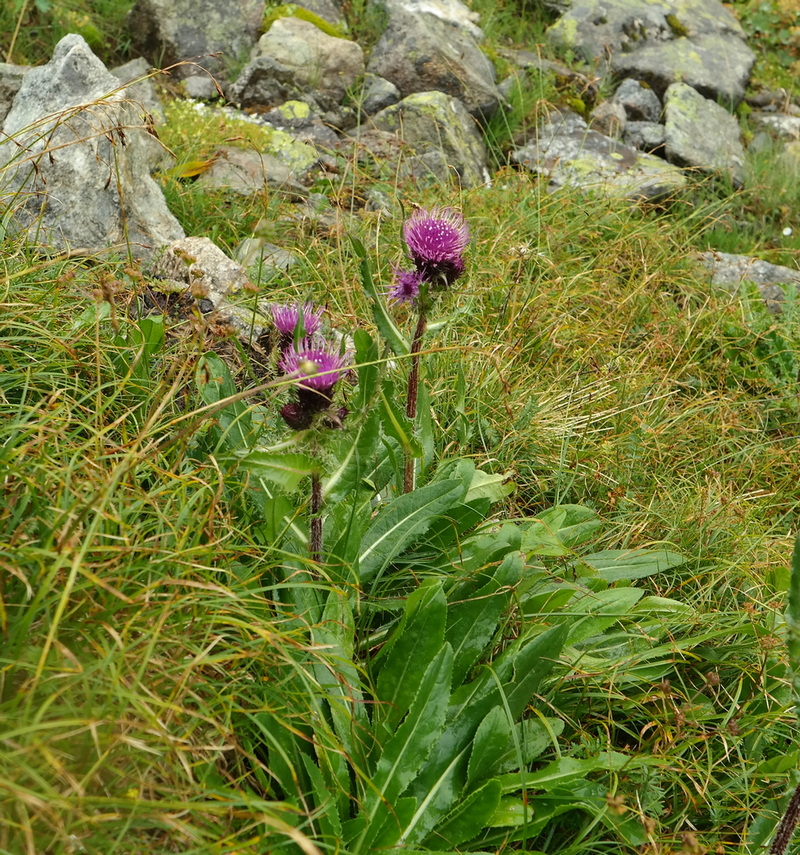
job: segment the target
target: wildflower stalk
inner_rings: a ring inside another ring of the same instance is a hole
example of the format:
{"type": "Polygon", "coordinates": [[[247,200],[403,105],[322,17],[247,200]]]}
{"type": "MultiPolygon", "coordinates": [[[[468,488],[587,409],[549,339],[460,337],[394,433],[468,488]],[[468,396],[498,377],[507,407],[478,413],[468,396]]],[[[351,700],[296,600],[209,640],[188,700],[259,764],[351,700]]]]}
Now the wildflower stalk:
{"type": "Polygon", "coordinates": [[[323,501],[321,479],[318,473],[314,472],[311,476],[310,519],[310,532],[309,549],[312,562],[320,564],[322,552],[322,505],[323,501]]]}
{"type": "MultiPolygon", "coordinates": [[[[408,378],[406,410],[407,417],[412,420],[416,418],[419,380],[419,374],[421,343],[427,326],[426,312],[421,302],[417,324],[412,341],[410,352],[411,358],[411,366],[408,378]]],[[[414,457],[406,450],[404,462],[403,492],[408,493],[414,489],[414,457]]]]}

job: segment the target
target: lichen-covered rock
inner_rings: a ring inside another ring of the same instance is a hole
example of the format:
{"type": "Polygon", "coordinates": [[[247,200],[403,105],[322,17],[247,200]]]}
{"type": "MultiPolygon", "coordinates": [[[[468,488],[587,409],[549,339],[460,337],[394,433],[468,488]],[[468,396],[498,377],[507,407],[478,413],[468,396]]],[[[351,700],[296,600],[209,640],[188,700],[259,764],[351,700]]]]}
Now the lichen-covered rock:
{"type": "Polygon", "coordinates": [[[254,150],[224,146],[215,153],[210,168],[201,174],[196,181],[199,186],[216,189],[228,189],[241,195],[248,196],[262,194],[270,190],[279,192],[288,198],[296,200],[306,198],[310,192],[300,183],[292,170],[271,154],[254,150]]]}
{"type": "Polygon", "coordinates": [[[738,38],[714,34],[708,34],[691,39],[679,39],[661,44],[645,45],[634,52],[615,56],[611,63],[613,70],[619,74],[634,75],[647,81],[661,97],[668,86],[674,82],[684,82],[712,100],[719,100],[733,107],[741,101],[756,57],[748,46],[738,38]]]}
{"type": "Polygon", "coordinates": [[[614,95],[614,99],[624,107],[628,120],[635,122],[643,122],[654,123],[659,121],[661,114],[662,106],[658,97],[650,87],[644,85],[638,80],[631,78],[626,78],[621,82],[614,95]]]}
{"type": "Polygon", "coordinates": [[[750,282],[756,285],[770,310],[776,314],[782,311],[781,303],[785,300],[785,285],[793,285],[800,290],[800,271],[767,262],[761,259],[749,256],[731,254],[713,251],[698,253],[698,260],[711,272],[711,283],[736,293],[741,290],[743,283],[750,282]]]}
{"type": "Polygon", "coordinates": [[[686,179],[680,170],[657,157],[639,152],[620,142],[588,128],[585,121],[575,113],[560,113],[556,111],[551,114],[545,124],[539,128],[536,140],[514,151],[511,159],[523,166],[548,178],[550,191],[569,185],[593,192],[635,200],[650,200],[670,196],[686,185],[686,179]]]}
{"type": "MultiPolygon", "coordinates": [[[[340,103],[346,92],[365,71],[363,50],[356,42],[328,35],[312,23],[295,17],[285,17],[277,20],[259,40],[252,53],[252,64],[265,60],[276,69],[289,69],[289,78],[282,78],[293,98],[308,94],[325,109],[340,103]]],[[[245,91],[241,82],[247,75],[249,69],[245,69],[236,84],[235,90],[244,104],[252,100],[252,96],[245,91]]]]}
{"type": "Polygon", "coordinates": [[[654,152],[663,150],[666,139],[666,131],[664,125],[654,122],[630,121],[626,123],[623,139],[625,144],[643,151],[654,152]]]}
{"type": "Polygon", "coordinates": [[[196,75],[199,66],[215,75],[223,85],[228,81],[227,69],[248,55],[258,36],[264,5],[263,0],[239,0],[235,4],[224,0],[136,0],[128,15],[127,22],[133,45],[150,63],[161,69],[171,65],[170,73],[179,78],[187,78],[196,75]]]}
{"type": "Polygon", "coordinates": [[[627,120],[625,109],[617,100],[609,100],[599,103],[592,112],[590,119],[590,126],[601,134],[619,139],[623,136],[627,120]]]}
{"type": "Polygon", "coordinates": [[[400,90],[390,81],[373,73],[367,73],[364,80],[363,90],[360,101],[360,108],[368,116],[397,103],[401,98],[400,90]]]}
{"type": "Polygon", "coordinates": [[[397,14],[433,16],[452,27],[460,29],[478,41],[483,40],[483,33],[478,25],[479,17],[478,13],[469,9],[461,0],[378,0],[378,5],[382,6],[386,14],[390,17],[397,14]]]}
{"type": "Polygon", "coordinates": [[[705,98],[685,83],[673,83],[665,92],[665,151],[667,159],[671,162],[684,167],[690,167],[704,173],[727,173],[736,186],[742,186],[744,179],[744,151],[741,140],[741,133],[736,118],[715,102],[705,98]]]}
{"type": "MultiPolygon", "coordinates": [[[[413,148],[413,155],[424,155],[435,150],[443,155],[452,176],[457,178],[463,187],[475,187],[488,182],[487,153],[483,139],[473,119],[460,101],[438,91],[414,93],[398,103],[376,114],[372,120],[379,130],[392,131],[413,148]]],[[[442,158],[428,158],[428,164],[435,172],[442,158]]]]}
{"type": "Polygon", "coordinates": [[[735,17],[717,0],[606,0],[600,5],[594,0],[572,0],[564,14],[548,30],[548,40],[559,48],[572,50],[605,71],[647,80],[660,96],[671,82],[683,80],[711,98],[721,97],[733,105],[741,99],[755,58],[745,42],[745,34],[735,17]]]}
{"type": "Polygon", "coordinates": [[[392,82],[398,89],[403,98],[418,92],[438,91],[460,100],[471,114],[485,120],[495,113],[500,103],[494,66],[483,53],[474,37],[433,15],[394,12],[390,17],[386,29],[372,52],[367,70],[392,82]]]}
{"type": "Polygon", "coordinates": [[[168,210],[161,190],[150,176],[148,155],[140,112],[126,96],[118,81],[94,54],[80,35],[68,35],[59,42],[49,63],[28,71],[3,126],[4,133],[14,138],[14,145],[0,146],[0,169],[4,169],[4,190],[13,210],[11,226],[28,232],[49,248],[66,249],[82,248],[99,253],[110,249],[140,257],[149,257],[156,249],[183,235],[183,230],[168,210]]]}
{"type": "Polygon", "coordinates": [[[244,267],[231,259],[207,237],[187,237],[172,242],[150,267],[149,274],[174,290],[183,290],[209,300],[222,319],[230,323],[241,338],[247,341],[256,340],[266,329],[270,321],[269,305],[262,303],[254,305],[253,296],[255,289],[244,267]]]}

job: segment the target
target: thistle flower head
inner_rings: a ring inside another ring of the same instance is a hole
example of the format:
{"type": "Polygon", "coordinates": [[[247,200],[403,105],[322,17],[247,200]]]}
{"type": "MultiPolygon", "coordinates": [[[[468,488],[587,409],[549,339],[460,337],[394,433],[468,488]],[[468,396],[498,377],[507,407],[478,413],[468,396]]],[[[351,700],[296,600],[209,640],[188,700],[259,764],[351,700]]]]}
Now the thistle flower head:
{"type": "Polygon", "coordinates": [[[464,272],[463,253],[470,240],[469,228],[460,213],[448,207],[434,207],[431,211],[421,208],[415,209],[406,221],[403,228],[403,236],[411,257],[419,273],[424,279],[432,282],[443,278],[448,286],[464,272]]]}
{"type": "Polygon", "coordinates": [[[312,302],[311,303],[276,304],[271,305],[270,309],[275,326],[282,335],[293,336],[302,318],[304,334],[310,336],[317,332],[321,323],[322,309],[314,309],[312,302]]]}
{"type": "Polygon", "coordinates": [[[388,297],[397,302],[411,302],[415,300],[419,294],[420,285],[423,280],[423,276],[417,271],[405,271],[395,267],[393,271],[394,283],[388,293],[388,297]]]}
{"type": "Polygon", "coordinates": [[[279,363],[280,370],[286,375],[295,379],[299,387],[316,392],[329,399],[333,388],[341,377],[344,370],[344,358],[315,345],[311,340],[305,339],[297,347],[291,346],[285,351],[279,363]]]}

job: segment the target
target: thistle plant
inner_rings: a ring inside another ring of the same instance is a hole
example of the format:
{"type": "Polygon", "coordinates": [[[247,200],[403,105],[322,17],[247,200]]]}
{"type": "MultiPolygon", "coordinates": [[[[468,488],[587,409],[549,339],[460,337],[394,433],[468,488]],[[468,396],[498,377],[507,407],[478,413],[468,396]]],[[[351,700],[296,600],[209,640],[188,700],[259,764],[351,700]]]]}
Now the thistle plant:
{"type": "MultiPolygon", "coordinates": [[[[280,371],[294,382],[295,400],[284,405],[279,413],[289,427],[299,431],[311,428],[317,416],[325,414],[320,422],[326,427],[340,426],[346,411],[331,412],[334,390],[344,371],[345,361],[343,357],[328,350],[320,344],[310,339],[304,339],[297,345],[289,344],[283,352],[278,365],[280,371]]],[[[311,475],[310,528],[309,548],[312,560],[318,562],[321,556],[322,542],[322,490],[319,472],[315,470],[311,475]]],[[[317,317],[309,308],[304,308],[303,313],[312,319],[317,317]]],[[[300,315],[299,304],[296,315],[300,315]]]]}
{"type": "MultiPolygon", "coordinates": [[[[388,296],[394,301],[411,303],[417,311],[417,321],[410,348],[411,364],[408,380],[406,412],[409,419],[416,418],[419,380],[419,366],[421,345],[427,326],[428,313],[437,295],[449,289],[465,270],[463,254],[470,240],[469,228],[460,213],[449,207],[435,207],[429,211],[423,208],[416,209],[404,224],[403,235],[409,256],[415,265],[413,271],[395,268],[393,285],[388,296]]],[[[403,492],[410,492],[414,486],[414,461],[411,455],[407,453],[404,468],[403,492]]]]}
{"type": "Polygon", "coordinates": [[[310,302],[303,303],[281,304],[273,304],[270,308],[273,322],[279,334],[278,345],[278,351],[282,354],[298,339],[314,336],[319,330],[321,323],[322,310],[314,308],[310,302]]]}

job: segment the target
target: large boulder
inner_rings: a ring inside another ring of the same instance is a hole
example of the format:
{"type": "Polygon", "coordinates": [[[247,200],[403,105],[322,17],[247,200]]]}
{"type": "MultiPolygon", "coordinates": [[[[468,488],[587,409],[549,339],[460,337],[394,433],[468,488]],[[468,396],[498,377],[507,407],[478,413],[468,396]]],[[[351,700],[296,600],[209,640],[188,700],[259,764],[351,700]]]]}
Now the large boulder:
{"type": "Polygon", "coordinates": [[[745,155],[741,139],[741,133],[736,118],[715,102],[705,98],[685,83],[674,83],[665,92],[665,151],[667,159],[681,167],[689,167],[703,173],[723,173],[728,175],[736,186],[742,186],[744,179],[744,167],[745,155]]]}
{"type": "Polygon", "coordinates": [[[462,187],[476,187],[488,182],[487,154],[483,139],[473,119],[459,100],[438,91],[414,93],[373,116],[374,125],[381,131],[394,132],[413,149],[412,157],[420,159],[411,163],[411,174],[418,175],[427,173],[437,177],[457,178],[462,187]]]}
{"type": "Polygon", "coordinates": [[[548,178],[550,191],[566,185],[605,195],[640,200],[651,200],[670,196],[686,185],[686,179],[680,170],[655,156],[637,151],[619,141],[588,128],[586,122],[578,114],[554,111],[539,129],[536,140],[512,152],[512,159],[519,164],[548,178]]]}
{"type": "Polygon", "coordinates": [[[244,106],[273,107],[291,98],[309,101],[324,110],[335,108],[343,99],[347,91],[365,71],[363,50],[356,42],[326,34],[313,23],[294,17],[284,17],[275,21],[253,49],[250,63],[243,69],[231,91],[231,98],[244,106]]]}
{"type": "Polygon", "coordinates": [[[97,58],[81,36],[72,34],[60,40],[49,63],[28,71],[3,125],[3,132],[15,141],[0,148],[0,169],[4,169],[5,202],[13,208],[12,226],[27,231],[45,246],[60,249],[85,248],[95,253],[111,248],[140,257],[149,257],[156,249],[183,235],[183,230],[166,205],[161,189],[149,175],[149,159],[140,109],[127,98],[118,81],[97,58]]]}
{"type": "Polygon", "coordinates": [[[604,71],[613,70],[616,74],[647,80],[660,95],[672,82],[685,81],[709,97],[736,103],[742,98],[755,57],[745,43],[745,34],[735,17],[717,0],[605,0],[600,6],[596,0],[572,0],[567,11],[548,29],[548,40],[559,48],[572,50],[604,71]]]}
{"type": "Polygon", "coordinates": [[[387,27],[372,52],[367,71],[393,82],[403,98],[418,92],[438,91],[460,100],[471,114],[483,120],[494,114],[502,101],[496,85],[495,68],[481,50],[474,36],[433,14],[413,14],[403,11],[394,11],[389,17],[387,27]]]}
{"type": "Polygon", "coordinates": [[[161,68],[172,66],[170,72],[178,78],[207,77],[203,70],[219,78],[223,84],[229,80],[229,69],[247,57],[258,36],[264,8],[264,0],[239,0],[235,4],[224,0],[136,0],[128,15],[128,26],[133,46],[154,65],[161,68]]]}

